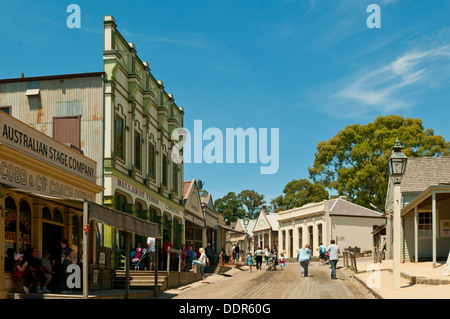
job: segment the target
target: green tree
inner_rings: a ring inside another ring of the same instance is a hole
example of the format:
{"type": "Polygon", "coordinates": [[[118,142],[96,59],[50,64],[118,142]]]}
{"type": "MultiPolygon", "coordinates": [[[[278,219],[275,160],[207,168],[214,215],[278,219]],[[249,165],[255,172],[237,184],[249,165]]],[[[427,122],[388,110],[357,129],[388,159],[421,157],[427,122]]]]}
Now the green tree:
{"type": "Polygon", "coordinates": [[[243,204],[246,208],[250,219],[253,219],[257,217],[256,215],[256,211],[261,208],[261,206],[265,204],[264,195],[259,195],[256,191],[252,190],[243,190],[238,195],[241,199],[243,204]]]}
{"type": "Polygon", "coordinates": [[[221,198],[216,199],[214,203],[216,209],[219,213],[223,214],[224,218],[227,223],[234,222],[239,218],[244,218],[246,213],[242,202],[241,198],[233,192],[229,192],[228,194],[221,198]]]}
{"type": "Polygon", "coordinates": [[[295,207],[300,207],[304,205],[309,203],[320,202],[326,199],[328,199],[329,195],[328,193],[322,185],[318,183],[312,183],[306,179],[302,179],[296,180],[294,179],[285,186],[283,190],[284,195],[281,195],[274,199],[271,203],[276,206],[277,209],[282,210],[286,210],[291,209],[295,207]]]}
{"type": "Polygon", "coordinates": [[[435,135],[432,129],[425,130],[420,119],[405,118],[395,115],[377,117],[374,122],[363,125],[356,124],[348,126],[326,142],[318,143],[313,167],[309,168],[310,178],[315,182],[319,182],[325,187],[336,190],[339,195],[347,195],[352,202],[369,208],[373,205],[380,209],[384,209],[388,179],[387,162],[391,154],[391,150],[397,137],[405,147],[404,154],[409,157],[441,156],[450,155],[450,144],[441,136],[435,135]]]}

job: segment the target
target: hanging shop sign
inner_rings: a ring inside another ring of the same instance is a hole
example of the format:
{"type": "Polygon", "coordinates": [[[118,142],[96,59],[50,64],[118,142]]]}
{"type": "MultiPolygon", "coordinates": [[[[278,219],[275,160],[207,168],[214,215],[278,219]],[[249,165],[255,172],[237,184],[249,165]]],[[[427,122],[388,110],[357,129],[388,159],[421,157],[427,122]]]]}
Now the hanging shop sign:
{"type": "Polygon", "coordinates": [[[8,146],[16,150],[27,154],[34,158],[41,160],[46,163],[89,181],[96,184],[96,163],[92,160],[56,141],[50,137],[36,130],[32,127],[25,124],[3,112],[0,112],[0,143],[8,146]]]}

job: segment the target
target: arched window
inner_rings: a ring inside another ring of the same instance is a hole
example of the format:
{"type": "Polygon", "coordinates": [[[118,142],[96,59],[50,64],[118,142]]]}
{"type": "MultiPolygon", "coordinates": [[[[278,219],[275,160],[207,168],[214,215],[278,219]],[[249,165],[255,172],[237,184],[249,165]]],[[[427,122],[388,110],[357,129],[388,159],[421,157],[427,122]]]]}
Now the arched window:
{"type": "Polygon", "coordinates": [[[140,218],[144,220],[147,220],[147,215],[146,211],[144,207],[145,204],[139,201],[136,201],[135,207],[135,211],[136,217],[140,218]]]}
{"type": "Polygon", "coordinates": [[[127,212],[127,200],[126,196],[120,193],[116,192],[114,199],[114,203],[115,209],[123,212],[127,212]]]}
{"type": "Polygon", "coordinates": [[[31,248],[31,208],[28,202],[24,200],[22,200],[19,207],[19,215],[20,213],[19,222],[20,220],[19,227],[19,232],[20,236],[21,237],[17,236],[18,244],[18,250],[27,250],[31,248]]]}
{"type": "Polygon", "coordinates": [[[42,218],[45,220],[52,221],[52,216],[50,211],[48,207],[46,206],[44,206],[42,210],[42,218]]]}
{"type": "Polygon", "coordinates": [[[303,248],[303,228],[301,227],[299,228],[298,229],[298,233],[299,245],[299,249],[303,248]]]}
{"type": "Polygon", "coordinates": [[[59,223],[64,223],[63,216],[60,210],[59,209],[55,209],[54,212],[54,216],[53,221],[59,223]]]}

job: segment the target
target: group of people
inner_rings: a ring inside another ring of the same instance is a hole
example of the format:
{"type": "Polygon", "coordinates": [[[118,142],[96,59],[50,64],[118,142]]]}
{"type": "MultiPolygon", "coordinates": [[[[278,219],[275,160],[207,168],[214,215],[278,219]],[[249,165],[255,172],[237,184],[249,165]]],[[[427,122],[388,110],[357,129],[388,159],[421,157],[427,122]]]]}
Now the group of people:
{"type": "MultiPolygon", "coordinates": [[[[325,259],[329,259],[329,262],[331,266],[331,279],[337,279],[336,274],[336,268],[339,257],[340,252],[340,248],[336,245],[335,240],[331,240],[330,244],[326,249],[322,242],[319,247],[319,265],[325,265],[325,259]]],[[[301,268],[301,272],[303,277],[308,277],[308,268],[311,262],[311,250],[310,246],[306,245],[305,244],[305,248],[299,249],[297,256],[297,260],[299,261],[301,268]]]]}
{"type": "Polygon", "coordinates": [[[252,251],[249,252],[247,256],[247,264],[249,267],[249,272],[252,272],[253,266],[256,263],[256,270],[262,270],[262,263],[264,258],[266,265],[266,269],[268,268],[270,263],[272,262],[275,268],[278,264],[281,268],[282,271],[285,266],[285,258],[283,252],[278,259],[278,251],[275,244],[274,246],[273,244],[272,249],[269,249],[269,246],[265,246],[264,250],[261,249],[261,245],[257,247],[253,255],[252,251]]]}
{"type": "MultiPolygon", "coordinates": [[[[167,237],[166,237],[160,250],[161,260],[160,268],[163,270],[167,270],[168,266],[167,261],[170,257],[170,267],[173,271],[178,265],[177,258],[180,258],[181,270],[183,272],[192,271],[194,265],[196,265],[199,261],[202,265],[206,265],[213,256],[213,250],[210,243],[204,248],[198,246],[194,252],[194,247],[183,244],[181,246],[180,253],[171,252],[174,247],[167,237]]],[[[132,257],[132,262],[138,265],[140,269],[146,269],[148,264],[148,270],[154,270],[156,265],[155,262],[155,255],[156,251],[155,246],[155,238],[149,237],[147,239],[147,246],[145,252],[142,248],[140,243],[137,244],[132,257]]]]}
{"type": "Polygon", "coordinates": [[[60,262],[56,262],[54,259],[50,259],[50,253],[44,250],[43,257],[39,259],[39,253],[37,248],[32,248],[29,254],[17,253],[14,254],[13,272],[13,279],[15,283],[20,279],[24,280],[23,290],[27,295],[30,291],[30,285],[34,283],[36,288],[36,293],[42,293],[59,292],[65,294],[73,292],[67,287],[67,279],[68,275],[67,271],[67,267],[72,264],[72,255],[76,252],[71,249],[67,240],[61,238],[61,258],[60,262]]]}

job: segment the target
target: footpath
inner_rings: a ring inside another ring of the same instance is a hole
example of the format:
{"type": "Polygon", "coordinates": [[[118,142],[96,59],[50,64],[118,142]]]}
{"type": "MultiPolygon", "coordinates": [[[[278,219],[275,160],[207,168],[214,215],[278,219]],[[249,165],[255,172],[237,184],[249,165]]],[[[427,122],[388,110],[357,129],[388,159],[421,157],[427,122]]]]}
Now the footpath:
{"type": "MultiPolygon", "coordinates": [[[[433,268],[433,262],[405,263],[400,264],[400,271],[401,275],[400,288],[394,290],[392,282],[392,260],[383,260],[382,263],[373,263],[373,257],[366,258],[356,258],[358,272],[355,273],[350,269],[345,270],[352,273],[354,278],[358,280],[372,292],[378,299],[450,299],[450,276],[444,276],[445,262],[438,262],[435,268],[433,268]]],[[[342,266],[341,259],[340,260],[340,266],[342,266]]]]}

